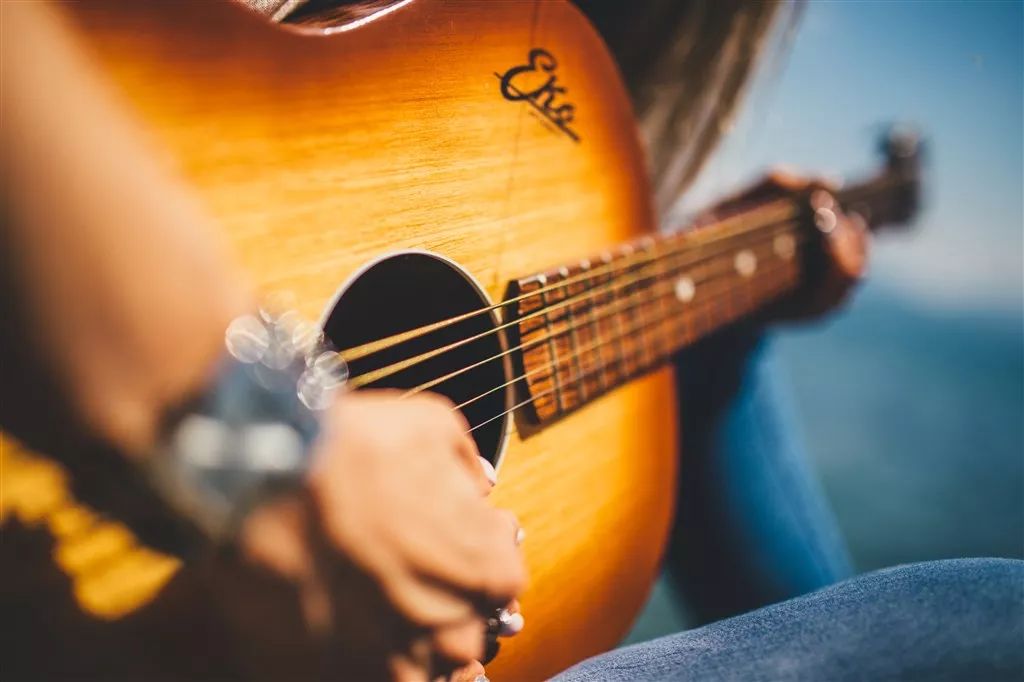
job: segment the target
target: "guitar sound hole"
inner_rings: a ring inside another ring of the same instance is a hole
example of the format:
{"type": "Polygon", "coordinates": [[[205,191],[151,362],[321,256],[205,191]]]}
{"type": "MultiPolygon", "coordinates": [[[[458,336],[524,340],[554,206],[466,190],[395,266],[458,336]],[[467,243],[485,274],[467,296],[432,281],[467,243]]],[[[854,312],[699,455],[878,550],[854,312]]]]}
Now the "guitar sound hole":
{"type": "MultiPolygon", "coordinates": [[[[507,408],[508,389],[499,387],[508,381],[500,333],[489,333],[498,326],[491,311],[450,324],[351,361],[349,367],[352,379],[478,335],[482,337],[385,376],[361,388],[390,388],[407,390],[455,373],[427,390],[444,395],[460,408],[470,425],[476,428],[471,433],[482,456],[496,464],[503,445],[508,416],[500,416],[507,408]]],[[[488,307],[489,303],[466,273],[453,263],[427,253],[405,252],[377,261],[361,273],[345,288],[329,315],[324,327],[327,338],[341,351],[488,307]]]]}

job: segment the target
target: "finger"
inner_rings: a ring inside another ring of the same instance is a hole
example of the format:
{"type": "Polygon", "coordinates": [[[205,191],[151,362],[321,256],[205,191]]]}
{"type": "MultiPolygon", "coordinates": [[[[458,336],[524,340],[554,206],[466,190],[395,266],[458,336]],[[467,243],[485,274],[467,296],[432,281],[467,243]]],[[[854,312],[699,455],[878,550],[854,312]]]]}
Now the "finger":
{"type": "Polygon", "coordinates": [[[490,509],[491,514],[481,520],[482,527],[477,541],[486,548],[479,566],[479,589],[488,604],[505,605],[517,596],[525,586],[526,574],[522,555],[515,543],[514,517],[503,511],[490,509]]]}
{"type": "Polygon", "coordinates": [[[526,581],[522,558],[515,544],[515,530],[508,516],[485,505],[482,500],[474,499],[468,504],[460,505],[450,511],[451,517],[439,520],[437,533],[422,533],[408,539],[410,545],[405,554],[418,557],[417,569],[425,580],[445,585],[482,608],[504,605],[518,594],[526,581]]]}
{"type": "Polygon", "coordinates": [[[388,666],[390,674],[390,678],[396,682],[428,682],[430,676],[430,672],[421,660],[421,656],[417,654],[409,655],[395,655],[390,658],[388,662],[388,666]]]}
{"type": "Polygon", "coordinates": [[[810,183],[806,176],[797,169],[792,167],[779,165],[770,168],[763,181],[761,187],[773,187],[788,191],[799,191],[807,188],[810,183]]]}
{"type": "Polygon", "coordinates": [[[456,451],[463,468],[473,481],[475,487],[480,494],[485,497],[490,494],[497,482],[497,473],[490,461],[479,455],[473,439],[468,439],[470,443],[462,442],[456,443],[456,451]]]}
{"type": "Polygon", "coordinates": [[[439,682],[488,682],[483,665],[478,661],[472,661],[471,663],[454,671],[447,679],[439,682]]]}
{"type": "Polygon", "coordinates": [[[827,242],[829,254],[832,259],[832,264],[842,276],[852,280],[860,279],[866,270],[868,250],[870,243],[870,235],[862,218],[856,214],[849,215],[839,214],[836,228],[828,236],[827,242]]]}
{"type": "Polygon", "coordinates": [[[764,201],[803,191],[816,184],[824,185],[824,183],[812,181],[805,175],[793,168],[778,166],[772,168],[759,180],[755,184],[725,198],[718,202],[713,210],[714,215],[719,215],[755,202],[764,201]]]}
{"type": "Polygon", "coordinates": [[[467,596],[464,591],[450,585],[439,584],[435,581],[417,574],[413,574],[392,581],[387,593],[388,600],[401,615],[418,626],[428,628],[440,627],[469,620],[475,617],[477,612],[475,605],[467,596]]]}
{"type": "Polygon", "coordinates": [[[486,625],[482,616],[464,622],[441,627],[434,632],[433,639],[433,648],[437,655],[457,665],[462,665],[482,657],[484,653],[484,644],[486,625]]]}
{"type": "Polygon", "coordinates": [[[497,512],[506,522],[510,530],[510,535],[515,546],[521,545],[525,538],[525,532],[521,526],[516,515],[512,512],[507,510],[498,509],[497,512]]]}
{"type": "Polygon", "coordinates": [[[490,494],[497,482],[497,474],[493,465],[487,460],[479,455],[474,442],[470,438],[468,443],[461,439],[455,443],[455,452],[462,469],[471,479],[475,488],[481,496],[485,497],[490,494]]]}
{"type": "Polygon", "coordinates": [[[838,266],[833,264],[828,270],[804,310],[804,316],[818,316],[832,309],[839,308],[847,301],[859,280],[851,277],[840,270],[838,266]]]}
{"type": "Polygon", "coordinates": [[[492,464],[480,456],[476,443],[469,432],[469,425],[464,416],[453,407],[446,407],[448,414],[444,418],[447,424],[450,436],[453,440],[454,450],[464,469],[469,475],[480,494],[484,496],[489,495],[497,480],[497,474],[492,464]]]}
{"type": "Polygon", "coordinates": [[[505,586],[511,584],[513,591],[521,573],[521,560],[515,546],[515,523],[510,516],[495,509],[474,493],[469,481],[459,470],[458,465],[452,463],[446,475],[457,480],[438,481],[438,488],[448,491],[422,510],[418,519],[419,532],[402,534],[394,539],[399,543],[396,552],[407,560],[407,569],[415,578],[479,604],[493,602],[495,606],[503,604],[516,593],[504,594],[505,586]],[[489,596],[494,589],[499,590],[498,598],[492,600],[489,596]]]}
{"type": "MultiPolygon", "coordinates": [[[[423,627],[432,627],[467,620],[475,614],[474,605],[461,587],[453,587],[450,580],[437,580],[425,575],[421,566],[392,558],[382,562],[393,566],[386,579],[377,581],[370,589],[376,589],[391,607],[408,620],[423,627]]],[[[318,528],[309,533],[313,550],[312,555],[322,574],[329,577],[332,593],[342,596],[355,585],[354,577],[362,574],[340,548],[328,538],[322,529],[318,528]]],[[[435,568],[445,566],[444,553],[438,551],[439,542],[420,534],[413,534],[413,546],[393,550],[401,557],[416,557],[434,562],[435,568]]],[[[443,529],[436,530],[435,535],[441,538],[459,534],[449,529],[458,526],[448,523],[443,529]]],[[[467,490],[463,494],[490,513],[494,512],[467,490]]],[[[432,528],[438,524],[427,524],[432,528]]],[[[315,523],[320,519],[310,519],[315,523]]]]}

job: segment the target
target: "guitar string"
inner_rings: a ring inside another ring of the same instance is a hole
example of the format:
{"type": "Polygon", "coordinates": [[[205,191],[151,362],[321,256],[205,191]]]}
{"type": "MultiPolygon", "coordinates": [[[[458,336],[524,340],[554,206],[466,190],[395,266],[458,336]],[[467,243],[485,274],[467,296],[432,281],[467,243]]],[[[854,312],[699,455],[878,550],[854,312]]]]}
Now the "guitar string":
{"type": "MultiPolygon", "coordinates": [[[[684,265],[672,271],[667,271],[649,278],[656,281],[646,289],[640,289],[621,297],[615,297],[609,303],[591,302],[586,313],[587,319],[569,324],[561,329],[549,330],[549,335],[527,341],[467,366],[430,380],[408,390],[401,397],[406,397],[434,387],[456,376],[499,359],[517,351],[530,349],[564,335],[593,327],[597,321],[610,319],[613,314],[635,311],[645,305],[650,305],[664,297],[665,293],[674,292],[676,276],[690,266],[684,265]],[[649,295],[657,290],[660,294],[648,299],[642,298],[645,294],[649,295]],[[634,304],[629,304],[637,296],[642,297],[634,304]],[[668,284],[668,290],[663,289],[663,284],[668,284]],[[595,308],[600,308],[599,312],[595,314],[595,308]]],[[[713,272],[703,278],[690,280],[692,285],[709,284],[726,279],[735,266],[733,265],[713,272]]],[[[722,262],[721,256],[705,260],[707,269],[722,262]]],[[[799,248],[801,240],[794,236],[793,249],[799,248]]],[[[752,246],[750,250],[754,251],[759,246],[752,246]]]]}
{"type": "MultiPolygon", "coordinates": [[[[357,388],[370,384],[450,351],[499,332],[527,320],[533,319],[593,297],[606,291],[613,291],[649,279],[656,275],[646,275],[641,277],[612,279],[605,283],[587,290],[576,296],[563,299],[511,321],[500,324],[493,328],[448,344],[364,373],[350,378],[349,383],[352,387],[357,388]]],[[[681,267],[692,266],[730,252],[729,248],[721,248],[712,253],[703,253],[701,248],[681,252],[677,255],[668,256],[668,259],[687,256],[696,257],[691,261],[681,267]]],[[[630,274],[651,268],[659,269],[666,259],[651,259],[647,264],[625,274],[630,274]]],[[[782,229],[792,229],[793,224],[778,226],[782,229]]],[[[537,292],[530,292],[531,297],[537,292]]]]}
{"type": "MultiPolygon", "coordinates": [[[[468,434],[538,399],[560,390],[562,386],[556,380],[551,388],[545,390],[513,405],[507,409],[471,427],[466,433],[468,434]]],[[[638,362],[638,368],[627,378],[632,378],[639,375],[663,362],[667,356],[663,356],[646,365],[638,362]]],[[[602,367],[594,367],[585,371],[581,370],[578,374],[571,377],[567,383],[574,383],[578,384],[586,377],[604,368],[602,367]]],[[[548,364],[546,368],[550,369],[554,367],[557,373],[557,366],[561,364],[568,364],[568,361],[555,361],[548,364]]],[[[646,350],[641,347],[631,355],[631,359],[635,356],[641,356],[646,350]]],[[[783,291],[783,290],[771,294],[762,301],[766,302],[783,291]]],[[[668,320],[672,316],[666,315],[655,322],[655,324],[668,320]]],[[[730,295],[729,291],[716,299],[720,301],[730,295]]],[[[622,334],[611,341],[621,340],[628,334],[622,334]]],[[[707,301],[705,307],[712,305],[716,301],[707,301]]],[[[517,377],[514,381],[522,380],[523,376],[517,377]]],[[[455,406],[452,410],[458,410],[461,406],[455,406]]],[[[749,314],[750,310],[739,315],[749,314]]]]}
{"type": "MultiPolygon", "coordinates": [[[[620,259],[607,261],[596,267],[581,272],[560,281],[510,299],[452,317],[339,351],[341,356],[347,363],[356,360],[481,314],[487,313],[535,295],[544,293],[611,271],[614,277],[614,271],[628,265],[645,260],[648,255],[648,251],[634,247],[636,241],[608,249],[609,254],[618,249],[622,255],[620,259]]],[[[764,228],[794,218],[795,206],[789,199],[764,205],[743,214],[700,226],[697,230],[674,231],[663,236],[664,243],[670,244],[676,240],[692,241],[691,248],[696,250],[764,228]],[[780,215],[760,223],[752,222],[754,213],[764,213],[778,211],[780,215]],[[702,242],[700,238],[708,234],[708,230],[718,229],[723,230],[731,227],[733,222],[740,226],[724,235],[712,235],[702,242]]],[[[658,235],[648,235],[653,241],[658,235]]]]}
{"type": "MultiPolygon", "coordinates": [[[[575,351],[580,355],[598,350],[603,346],[613,343],[621,343],[623,339],[629,338],[632,333],[640,331],[649,326],[658,326],[677,316],[682,320],[684,315],[694,315],[705,312],[726,297],[734,294],[736,290],[715,292],[719,296],[697,302],[691,310],[676,310],[653,320],[641,320],[640,324],[624,329],[619,329],[617,334],[609,338],[597,336],[596,341],[575,351]]],[[[457,404],[454,409],[460,409],[492,393],[545,370],[557,369],[557,365],[568,363],[569,360],[557,360],[538,366],[502,384],[457,404]]],[[[623,364],[623,358],[615,358],[610,362],[604,362],[603,358],[598,362],[603,362],[606,367],[611,364],[623,364]]],[[[668,294],[661,294],[658,299],[664,299],[668,294]]],[[[640,348],[637,354],[644,352],[645,348],[640,348]]],[[[405,393],[401,397],[406,397],[413,393],[405,393]]],[[[585,326],[580,325],[569,329],[575,329],[585,326]]],[[[557,335],[564,335],[567,331],[562,331],[557,335]]],[[[630,354],[626,359],[634,359],[630,354]]],[[[692,319],[689,326],[693,326],[692,319]]],[[[717,281],[713,278],[710,282],[717,281]]]]}

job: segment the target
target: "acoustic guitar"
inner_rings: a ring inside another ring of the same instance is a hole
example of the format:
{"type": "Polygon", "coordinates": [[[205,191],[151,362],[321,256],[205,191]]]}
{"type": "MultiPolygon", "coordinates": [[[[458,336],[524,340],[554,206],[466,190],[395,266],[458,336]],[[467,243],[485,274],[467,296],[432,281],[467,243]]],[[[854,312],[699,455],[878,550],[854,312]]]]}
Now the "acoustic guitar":
{"type": "MultiPolygon", "coordinates": [[[[362,3],[360,12],[278,27],[234,3],[89,1],[60,7],[79,39],[219,222],[242,262],[265,291],[292,291],[301,313],[318,320],[349,366],[349,388],[385,387],[443,393],[462,409],[481,453],[499,468],[494,503],[513,510],[529,534],[523,547],[531,581],[521,601],[528,625],[487,668],[492,679],[537,680],[619,643],[644,601],[658,572],[673,509],[678,453],[672,371],[667,362],[674,352],[814,282],[820,263],[820,239],[835,221],[828,195],[804,191],[736,207],[674,232],[657,232],[644,160],[627,94],[605,45],[576,8],[562,1],[397,0],[362,3]]],[[[94,516],[67,498],[60,472],[7,440],[3,513],[49,527],[58,540],[57,561],[72,576],[80,605],[99,619],[117,620],[153,596],[177,569],[176,561],[139,545],[123,527],[94,516]]],[[[866,182],[834,193],[834,201],[876,226],[908,219],[916,206],[918,162],[912,137],[889,137],[881,171],[866,182]]]]}

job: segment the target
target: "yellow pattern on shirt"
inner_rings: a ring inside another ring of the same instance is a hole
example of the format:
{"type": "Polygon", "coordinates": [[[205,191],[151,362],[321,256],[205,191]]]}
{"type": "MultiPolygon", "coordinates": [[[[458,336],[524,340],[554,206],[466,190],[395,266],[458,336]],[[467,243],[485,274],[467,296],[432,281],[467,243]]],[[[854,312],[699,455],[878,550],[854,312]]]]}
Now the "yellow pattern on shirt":
{"type": "Polygon", "coordinates": [[[147,547],[123,524],[108,519],[76,500],[71,493],[66,471],[56,462],[31,452],[5,434],[0,433],[0,527],[5,526],[14,516],[26,527],[46,527],[55,539],[53,561],[72,581],[74,598],[84,611],[99,618],[112,619],[123,616],[149,602],[179,569],[181,561],[147,547]]]}

